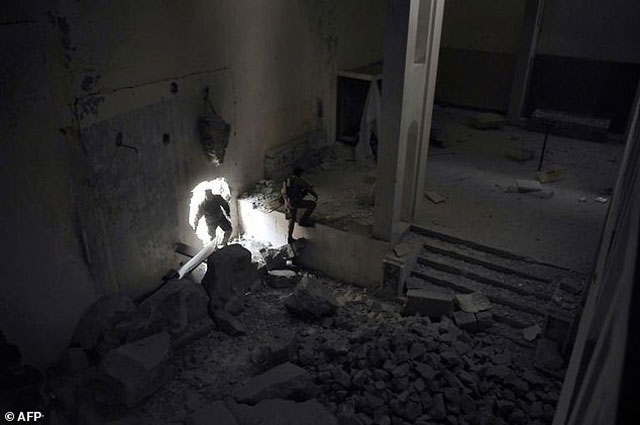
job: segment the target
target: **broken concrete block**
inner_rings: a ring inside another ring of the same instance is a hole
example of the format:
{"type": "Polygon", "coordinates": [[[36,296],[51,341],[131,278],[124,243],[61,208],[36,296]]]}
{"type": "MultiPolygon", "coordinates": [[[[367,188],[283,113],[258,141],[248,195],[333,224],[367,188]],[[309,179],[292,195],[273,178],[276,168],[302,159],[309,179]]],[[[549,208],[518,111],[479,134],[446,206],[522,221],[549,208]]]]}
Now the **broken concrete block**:
{"type": "Polygon", "coordinates": [[[492,326],[493,325],[493,321],[492,314],[490,311],[484,311],[482,312],[476,313],[476,317],[477,325],[478,330],[484,330],[492,326]]]}
{"type": "Polygon", "coordinates": [[[424,196],[432,202],[436,204],[441,204],[439,203],[445,202],[446,198],[434,191],[425,191],[424,196]]]}
{"type": "Polygon", "coordinates": [[[280,269],[285,268],[287,260],[291,260],[295,258],[296,252],[293,245],[286,244],[288,245],[283,245],[277,248],[265,248],[260,251],[269,270],[280,269]]]}
{"type": "Polygon", "coordinates": [[[308,400],[315,397],[319,393],[320,389],[313,382],[311,378],[304,369],[291,363],[287,362],[271,369],[261,374],[250,379],[243,385],[236,389],[233,394],[234,398],[239,402],[249,404],[255,404],[261,401],[271,399],[283,399],[299,401],[308,400]]]}
{"type": "Polygon", "coordinates": [[[103,336],[105,332],[114,328],[118,324],[132,315],[135,309],[135,306],[130,298],[123,295],[115,295],[111,296],[106,296],[101,298],[91,305],[81,318],[76,328],[73,339],[73,343],[85,349],[91,349],[96,347],[103,336]]]}
{"type": "Polygon", "coordinates": [[[318,319],[322,317],[334,314],[338,307],[338,303],[331,291],[318,282],[305,276],[294,292],[285,302],[285,307],[292,313],[300,317],[307,319],[318,319]]]}
{"type": "Polygon", "coordinates": [[[537,324],[536,324],[529,327],[522,329],[523,338],[528,341],[533,341],[541,334],[542,330],[542,328],[537,324]]]}
{"type": "Polygon", "coordinates": [[[477,329],[476,317],[475,314],[463,311],[457,311],[453,313],[454,321],[458,327],[471,332],[476,331],[477,329]]]}
{"type": "Polygon", "coordinates": [[[506,155],[511,159],[515,161],[521,162],[525,162],[530,160],[533,158],[534,152],[531,150],[518,147],[515,147],[508,149],[506,155]]]}
{"type": "Polygon", "coordinates": [[[403,257],[409,253],[410,253],[411,249],[410,245],[408,243],[404,242],[399,242],[401,243],[396,244],[393,249],[394,253],[399,257],[403,257]]]}
{"type": "Polygon", "coordinates": [[[126,331],[126,340],[130,342],[152,335],[163,330],[167,330],[173,335],[181,335],[189,324],[197,321],[207,316],[207,307],[209,299],[202,286],[185,279],[174,279],[161,286],[158,290],[144,300],[136,307],[136,311],[126,325],[121,326],[122,331],[126,331]]]}
{"type": "Polygon", "coordinates": [[[467,294],[457,294],[454,298],[455,302],[460,308],[463,312],[474,313],[478,313],[482,311],[488,310],[492,308],[491,302],[489,300],[486,295],[479,291],[473,293],[467,294]]]}
{"type": "Polygon", "coordinates": [[[407,291],[407,301],[405,307],[405,315],[414,315],[418,313],[422,315],[437,319],[451,312],[453,308],[453,296],[426,289],[421,290],[411,290],[407,291]]]}
{"type": "Polygon", "coordinates": [[[212,405],[197,411],[189,417],[187,423],[190,425],[209,425],[213,423],[217,425],[238,425],[238,423],[222,401],[215,401],[212,405]]]}
{"type": "Polygon", "coordinates": [[[289,361],[295,356],[295,350],[291,343],[279,342],[275,342],[267,345],[262,345],[251,351],[251,361],[262,371],[269,369],[289,361]]]}
{"type": "Polygon", "coordinates": [[[564,177],[566,170],[562,167],[557,167],[552,169],[538,173],[536,179],[542,183],[547,183],[554,182],[560,180],[564,177]]]}
{"type": "Polygon", "coordinates": [[[481,113],[474,116],[471,121],[472,126],[477,129],[493,129],[500,128],[506,123],[506,119],[502,116],[494,113],[481,113]]]}
{"type": "Polygon", "coordinates": [[[252,256],[250,251],[238,244],[232,244],[214,252],[207,260],[208,267],[207,272],[202,282],[203,286],[210,298],[210,309],[217,310],[223,307],[234,295],[241,295],[247,292],[253,283],[261,279],[256,264],[252,263],[252,256]]]}
{"type": "Polygon", "coordinates": [[[283,288],[295,286],[301,279],[302,276],[291,270],[286,269],[282,270],[273,270],[269,271],[267,277],[266,281],[269,286],[273,288],[283,288]]]}
{"type": "Polygon", "coordinates": [[[166,332],[162,332],[135,342],[121,346],[108,352],[104,358],[101,366],[101,370],[108,380],[114,384],[119,400],[130,407],[152,394],[162,385],[165,379],[166,363],[170,354],[170,335],[166,332]]]}
{"type": "Polygon", "coordinates": [[[245,425],[338,425],[338,421],[334,415],[315,399],[299,403],[291,401],[275,399],[262,401],[254,406],[246,406],[237,404],[229,403],[229,408],[237,419],[240,424],[245,425]]]}
{"type": "Polygon", "coordinates": [[[540,191],[543,189],[539,181],[533,180],[516,179],[516,186],[519,193],[524,193],[540,191]]]}
{"type": "Polygon", "coordinates": [[[219,309],[213,314],[212,318],[216,324],[217,327],[228,335],[233,336],[243,335],[245,331],[244,327],[241,322],[225,310],[219,309]]]}

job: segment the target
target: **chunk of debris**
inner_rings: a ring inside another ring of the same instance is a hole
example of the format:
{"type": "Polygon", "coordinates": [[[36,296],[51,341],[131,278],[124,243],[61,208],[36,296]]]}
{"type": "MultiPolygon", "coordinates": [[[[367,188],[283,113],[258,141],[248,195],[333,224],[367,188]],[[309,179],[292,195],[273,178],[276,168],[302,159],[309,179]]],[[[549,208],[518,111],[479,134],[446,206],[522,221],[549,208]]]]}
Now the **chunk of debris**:
{"type": "Polygon", "coordinates": [[[463,311],[457,311],[453,313],[454,320],[457,326],[467,331],[472,331],[470,332],[476,331],[477,327],[476,317],[475,314],[463,311]]]}
{"type": "Polygon", "coordinates": [[[230,336],[234,336],[243,335],[245,331],[244,327],[241,322],[225,310],[221,309],[215,311],[212,317],[216,324],[218,328],[230,336]]]}
{"type": "Polygon", "coordinates": [[[516,186],[519,193],[524,193],[540,191],[543,189],[539,181],[533,180],[516,179],[516,186]]]}
{"type": "Polygon", "coordinates": [[[190,416],[187,423],[190,425],[210,425],[214,420],[216,425],[238,425],[238,423],[234,417],[222,401],[218,400],[211,405],[196,412],[190,416]]]}
{"type": "Polygon", "coordinates": [[[404,310],[406,315],[414,315],[418,313],[424,316],[427,316],[438,319],[447,314],[450,314],[453,308],[453,298],[451,295],[445,294],[428,289],[424,289],[420,290],[411,290],[407,291],[407,299],[404,310]]]}
{"type": "Polygon", "coordinates": [[[536,179],[542,183],[547,183],[554,182],[560,180],[564,177],[566,170],[562,167],[558,167],[542,172],[538,173],[536,179]]]}
{"type": "Polygon", "coordinates": [[[489,311],[481,311],[483,312],[476,313],[476,317],[477,325],[478,330],[484,330],[492,326],[493,324],[493,320],[492,313],[489,311]]]}
{"type": "Polygon", "coordinates": [[[254,406],[234,405],[230,405],[230,409],[232,410],[239,423],[243,425],[338,425],[338,422],[334,415],[315,399],[299,403],[286,400],[275,399],[262,401],[254,406]]]}
{"type": "Polygon", "coordinates": [[[88,308],[81,318],[77,325],[73,339],[74,343],[85,349],[90,349],[95,348],[103,337],[104,333],[114,328],[118,324],[132,315],[135,310],[135,306],[129,297],[122,295],[103,296],[88,308]]]}
{"type": "Polygon", "coordinates": [[[269,271],[267,277],[266,281],[269,286],[273,288],[283,288],[295,286],[301,279],[301,275],[297,274],[294,270],[282,269],[284,270],[273,270],[269,271]]]}
{"type": "Polygon", "coordinates": [[[211,254],[207,261],[208,267],[207,272],[202,281],[202,285],[209,296],[210,300],[209,310],[215,311],[221,308],[234,296],[246,293],[254,283],[261,281],[256,264],[252,263],[252,255],[250,251],[238,244],[232,244],[211,254]]]}
{"type": "Polygon", "coordinates": [[[604,204],[608,202],[609,200],[608,198],[600,196],[600,197],[595,198],[595,201],[599,203],[604,204]]]}
{"type": "Polygon", "coordinates": [[[399,257],[403,257],[408,254],[411,250],[410,246],[408,243],[404,242],[399,242],[401,243],[396,244],[393,249],[394,253],[399,257]]]}
{"type": "Polygon", "coordinates": [[[460,308],[463,312],[472,313],[478,313],[492,308],[492,304],[484,293],[478,291],[468,294],[457,294],[454,298],[455,302],[460,308]]]}
{"type": "Polygon", "coordinates": [[[436,204],[441,204],[439,203],[445,202],[446,198],[434,191],[425,191],[424,196],[432,202],[436,204]]]}
{"type": "Polygon", "coordinates": [[[295,246],[288,244],[275,248],[265,248],[260,251],[261,252],[267,267],[270,270],[281,269],[286,266],[287,260],[291,260],[295,258],[296,254],[295,246]]]}
{"type": "Polygon", "coordinates": [[[170,352],[170,335],[166,332],[162,332],[135,342],[121,346],[108,352],[105,356],[101,365],[102,373],[114,384],[118,399],[129,407],[133,406],[146,397],[154,393],[164,382],[166,375],[166,365],[170,352]]]}
{"type": "Polygon", "coordinates": [[[234,391],[233,396],[239,402],[249,404],[255,404],[261,401],[271,399],[282,399],[300,401],[304,401],[314,398],[321,390],[314,384],[311,378],[305,370],[291,363],[287,362],[271,369],[261,374],[250,379],[234,391]]]}
{"type": "Polygon", "coordinates": [[[579,198],[579,202],[585,202],[587,201],[587,197],[585,196],[583,196],[579,198]]]}
{"type": "Polygon", "coordinates": [[[262,371],[266,370],[287,362],[295,355],[291,343],[277,341],[272,343],[259,346],[252,351],[251,356],[251,361],[262,371]]]}
{"type": "Polygon", "coordinates": [[[297,287],[294,292],[285,302],[285,307],[292,313],[304,319],[317,319],[334,314],[339,305],[336,299],[330,290],[314,279],[305,276],[297,287]]]}
{"type": "Polygon", "coordinates": [[[506,119],[501,115],[493,113],[481,113],[474,116],[471,120],[471,124],[474,128],[479,129],[497,129],[502,127],[506,123],[506,119]]]}
{"type": "Polygon", "coordinates": [[[534,341],[542,332],[542,328],[537,324],[536,324],[529,327],[522,329],[523,338],[527,341],[534,341]]]}
{"type": "Polygon", "coordinates": [[[515,161],[520,162],[526,162],[532,159],[534,154],[533,150],[526,149],[519,147],[513,147],[508,149],[506,153],[507,157],[515,161]]]}

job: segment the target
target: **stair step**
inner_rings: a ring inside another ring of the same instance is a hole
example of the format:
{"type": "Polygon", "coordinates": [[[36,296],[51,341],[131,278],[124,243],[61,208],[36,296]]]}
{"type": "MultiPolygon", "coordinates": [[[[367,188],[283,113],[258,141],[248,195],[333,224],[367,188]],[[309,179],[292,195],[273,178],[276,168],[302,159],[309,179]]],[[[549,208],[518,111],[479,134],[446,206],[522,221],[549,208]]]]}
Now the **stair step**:
{"type": "Polygon", "coordinates": [[[428,252],[438,254],[449,257],[489,269],[504,273],[511,274],[527,279],[547,283],[551,280],[534,275],[517,269],[516,268],[503,265],[496,262],[492,262],[482,258],[477,258],[467,254],[463,254],[455,251],[445,249],[425,243],[423,248],[428,252]]]}
{"type": "Polygon", "coordinates": [[[514,275],[491,269],[475,264],[470,264],[458,259],[432,253],[428,257],[422,256],[418,258],[418,263],[427,266],[452,274],[460,275],[479,282],[489,285],[493,285],[500,288],[527,296],[534,296],[549,302],[557,294],[566,299],[571,299],[576,298],[571,294],[559,289],[557,284],[553,285],[552,284],[524,278],[520,276],[514,275]]]}
{"type": "Polygon", "coordinates": [[[548,303],[535,296],[522,294],[500,288],[493,285],[484,283],[459,275],[453,275],[444,271],[420,264],[419,264],[412,273],[415,276],[439,286],[449,287],[461,293],[469,293],[477,291],[482,291],[493,302],[505,305],[521,311],[544,317],[546,309],[548,303]]]}

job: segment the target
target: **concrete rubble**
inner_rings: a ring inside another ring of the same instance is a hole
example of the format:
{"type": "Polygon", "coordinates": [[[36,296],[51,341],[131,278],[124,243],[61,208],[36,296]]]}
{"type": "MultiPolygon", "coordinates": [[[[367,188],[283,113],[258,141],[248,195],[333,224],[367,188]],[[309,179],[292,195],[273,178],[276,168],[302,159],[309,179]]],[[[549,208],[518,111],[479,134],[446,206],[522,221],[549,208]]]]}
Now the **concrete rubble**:
{"type": "Polygon", "coordinates": [[[166,376],[166,363],[169,357],[171,348],[169,333],[162,332],[135,342],[121,346],[107,353],[101,365],[101,370],[109,384],[114,384],[118,399],[128,406],[132,406],[153,393],[163,384],[166,376]]]}
{"type": "Polygon", "coordinates": [[[332,315],[338,309],[338,302],[329,290],[313,279],[305,277],[296,288],[294,292],[285,302],[285,306],[291,313],[302,318],[311,320],[318,319],[324,316],[332,315]]]}
{"type": "Polygon", "coordinates": [[[291,363],[284,363],[269,370],[249,380],[243,385],[242,385],[233,393],[233,397],[239,402],[253,405],[261,401],[271,399],[282,399],[300,401],[304,401],[314,398],[319,393],[319,389],[313,382],[311,377],[304,369],[291,363]]]}

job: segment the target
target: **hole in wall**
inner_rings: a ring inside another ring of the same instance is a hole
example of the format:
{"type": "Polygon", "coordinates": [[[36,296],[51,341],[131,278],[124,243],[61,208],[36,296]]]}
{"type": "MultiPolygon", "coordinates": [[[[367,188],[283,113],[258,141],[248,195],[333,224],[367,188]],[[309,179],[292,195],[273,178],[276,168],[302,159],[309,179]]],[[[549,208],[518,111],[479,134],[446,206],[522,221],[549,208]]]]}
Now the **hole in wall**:
{"type": "Polygon", "coordinates": [[[162,141],[165,146],[170,144],[170,135],[168,133],[164,133],[162,139],[162,141]]]}
{"type": "Polygon", "coordinates": [[[173,94],[177,94],[178,90],[178,86],[176,82],[172,82],[170,85],[170,92],[173,94]]]}
{"type": "MultiPolygon", "coordinates": [[[[209,189],[215,194],[222,196],[225,200],[229,201],[231,198],[230,188],[225,178],[221,177],[210,181],[204,181],[195,186],[192,190],[192,194],[189,207],[189,223],[193,223],[195,219],[199,205],[205,200],[205,191],[209,189]]],[[[196,224],[196,235],[202,242],[204,246],[212,240],[208,232],[208,229],[203,216],[196,224]]],[[[222,240],[224,234],[223,230],[219,227],[216,230],[216,235],[215,237],[219,244],[222,240]]]]}

